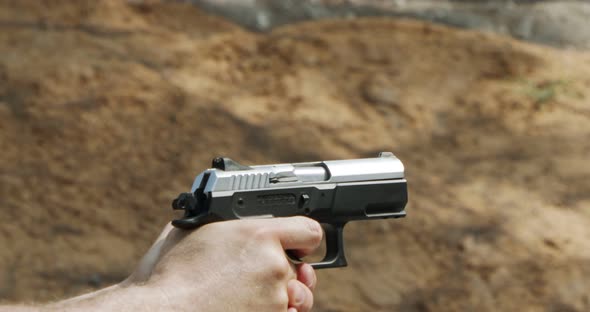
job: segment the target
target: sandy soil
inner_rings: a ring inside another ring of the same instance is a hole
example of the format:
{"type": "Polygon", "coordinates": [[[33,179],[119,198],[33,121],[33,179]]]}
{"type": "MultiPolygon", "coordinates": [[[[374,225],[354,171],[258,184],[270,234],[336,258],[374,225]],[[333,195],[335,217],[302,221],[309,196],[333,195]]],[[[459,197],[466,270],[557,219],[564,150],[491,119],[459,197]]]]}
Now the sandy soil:
{"type": "Polygon", "coordinates": [[[212,156],[227,155],[246,164],[331,159],[370,156],[381,150],[392,151],[405,162],[410,189],[407,219],[349,224],[346,228],[348,268],[320,271],[316,311],[590,311],[590,107],[590,54],[555,50],[502,37],[405,20],[380,19],[332,20],[285,26],[265,35],[252,33],[184,4],[126,4],[115,0],[73,5],[71,1],[0,1],[0,271],[0,301],[55,300],[122,280],[171,216],[170,200],[189,187],[195,174],[208,166],[212,156]]]}

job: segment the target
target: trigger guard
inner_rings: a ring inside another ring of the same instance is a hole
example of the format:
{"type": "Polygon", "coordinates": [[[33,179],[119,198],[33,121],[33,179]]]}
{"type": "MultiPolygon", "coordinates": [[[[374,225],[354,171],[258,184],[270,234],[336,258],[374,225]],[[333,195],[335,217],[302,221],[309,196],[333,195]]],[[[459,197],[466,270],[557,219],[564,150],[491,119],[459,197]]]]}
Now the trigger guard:
{"type": "Polygon", "coordinates": [[[347,266],[347,262],[345,257],[343,245],[344,245],[343,238],[343,228],[346,223],[321,223],[322,227],[324,230],[326,242],[326,254],[323,260],[319,262],[315,263],[309,263],[315,269],[342,267],[347,266]]]}
{"type": "MultiPolygon", "coordinates": [[[[324,230],[326,239],[326,253],[324,257],[320,262],[312,263],[308,263],[315,269],[342,267],[347,266],[347,262],[345,256],[343,246],[343,228],[345,223],[332,224],[322,223],[322,226],[324,230]]],[[[307,263],[300,258],[296,256],[293,250],[285,250],[287,256],[294,264],[307,263]]]]}

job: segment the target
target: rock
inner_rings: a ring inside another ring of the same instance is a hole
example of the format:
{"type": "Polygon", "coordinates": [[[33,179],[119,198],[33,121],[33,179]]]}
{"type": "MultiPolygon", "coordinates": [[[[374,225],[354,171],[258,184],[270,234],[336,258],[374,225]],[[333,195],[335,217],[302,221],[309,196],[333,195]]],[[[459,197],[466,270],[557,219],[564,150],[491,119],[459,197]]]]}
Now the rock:
{"type": "Polygon", "coordinates": [[[510,35],[520,39],[560,47],[572,47],[582,49],[590,49],[590,27],[587,27],[590,19],[590,3],[583,1],[567,1],[563,0],[547,1],[466,1],[451,0],[433,1],[429,0],[407,1],[320,1],[306,0],[302,1],[282,0],[247,1],[187,0],[213,13],[225,16],[242,25],[255,30],[266,31],[285,24],[329,17],[376,16],[409,17],[463,28],[476,29],[510,35]]]}

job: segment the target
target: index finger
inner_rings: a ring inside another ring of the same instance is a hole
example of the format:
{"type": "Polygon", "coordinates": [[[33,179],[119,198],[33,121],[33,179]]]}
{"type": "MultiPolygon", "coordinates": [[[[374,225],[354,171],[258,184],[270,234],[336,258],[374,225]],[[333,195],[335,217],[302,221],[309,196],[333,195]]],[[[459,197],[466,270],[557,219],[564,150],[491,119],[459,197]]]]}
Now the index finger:
{"type": "Polygon", "coordinates": [[[253,225],[259,227],[264,231],[277,238],[285,250],[300,250],[308,252],[317,248],[321,243],[323,235],[323,231],[319,223],[316,221],[306,217],[298,216],[296,217],[261,219],[253,220],[253,225]]]}

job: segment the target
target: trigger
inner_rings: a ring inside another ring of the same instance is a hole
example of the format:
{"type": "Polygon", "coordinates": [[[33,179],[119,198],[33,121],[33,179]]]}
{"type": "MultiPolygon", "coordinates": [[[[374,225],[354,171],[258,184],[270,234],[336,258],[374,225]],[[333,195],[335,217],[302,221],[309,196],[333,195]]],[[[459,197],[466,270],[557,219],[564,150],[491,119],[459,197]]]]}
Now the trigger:
{"type": "Polygon", "coordinates": [[[292,262],[296,264],[303,263],[303,260],[299,257],[296,254],[294,250],[287,250],[285,251],[287,256],[292,262]]]}

